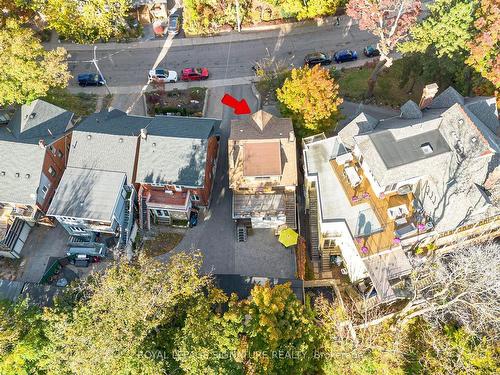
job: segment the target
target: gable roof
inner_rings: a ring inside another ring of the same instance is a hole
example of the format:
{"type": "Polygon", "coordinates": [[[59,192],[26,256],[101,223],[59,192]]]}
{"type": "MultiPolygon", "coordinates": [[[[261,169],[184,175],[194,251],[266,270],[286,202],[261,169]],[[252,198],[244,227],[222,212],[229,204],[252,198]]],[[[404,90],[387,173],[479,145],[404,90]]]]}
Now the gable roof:
{"type": "Polygon", "coordinates": [[[465,103],[465,107],[471,112],[486,126],[492,131],[495,135],[500,137],[500,123],[498,117],[498,113],[496,99],[495,97],[477,97],[473,98],[466,98],[465,103]]]}
{"type": "Polygon", "coordinates": [[[35,204],[46,152],[46,148],[39,145],[39,141],[43,140],[45,144],[49,145],[62,137],[71,127],[72,113],[42,100],[36,100],[30,104],[22,105],[16,112],[7,126],[0,126],[0,202],[4,202],[31,205],[35,204]]]}
{"type": "Polygon", "coordinates": [[[231,122],[231,131],[229,139],[232,140],[244,140],[273,139],[288,138],[290,133],[293,132],[293,126],[290,118],[281,118],[274,116],[267,112],[261,110],[251,115],[243,116],[239,119],[233,120],[231,122]]]}
{"type": "Polygon", "coordinates": [[[423,115],[422,112],[417,104],[411,100],[408,100],[400,109],[401,113],[401,117],[407,119],[413,119],[422,118],[423,115]]]}
{"type": "Polygon", "coordinates": [[[156,116],[146,129],[147,133],[146,138],[140,137],[140,144],[138,160],[136,181],[144,183],[159,183],[198,187],[204,185],[205,177],[206,160],[208,149],[209,138],[214,135],[216,129],[220,123],[220,120],[205,118],[156,116]]]}
{"type": "Polygon", "coordinates": [[[459,93],[451,86],[450,86],[435,98],[434,98],[428,108],[446,108],[450,107],[455,104],[459,104],[464,105],[464,97],[459,93]]]}

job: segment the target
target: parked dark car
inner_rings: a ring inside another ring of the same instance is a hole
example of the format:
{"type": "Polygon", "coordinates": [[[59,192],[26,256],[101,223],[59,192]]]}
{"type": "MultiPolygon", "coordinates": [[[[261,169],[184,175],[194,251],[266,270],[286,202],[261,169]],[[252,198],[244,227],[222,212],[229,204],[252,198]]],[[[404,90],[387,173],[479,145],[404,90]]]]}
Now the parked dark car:
{"type": "Polygon", "coordinates": [[[365,47],[363,51],[364,55],[368,57],[373,57],[380,56],[380,52],[376,47],[372,45],[369,45],[365,47]]]}
{"type": "Polygon", "coordinates": [[[332,61],[330,57],[324,53],[320,52],[314,52],[316,53],[311,53],[305,56],[304,61],[305,65],[312,67],[316,65],[328,65],[332,63],[332,61]]]}
{"type": "Polygon", "coordinates": [[[180,30],[180,17],[177,15],[171,15],[169,18],[167,31],[170,34],[176,35],[179,34],[180,30]]]}
{"type": "Polygon", "coordinates": [[[189,226],[190,228],[196,226],[198,221],[198,209],[197,209],[193,207],[191,211],[190,210],[189,222],[189,226]]]}
{"type": "Polygon", "coordinates": [[[334,59],[336,63],[342,63],[344,62],[357,60],[358,57],[356,51],[348,50],[343,50],[336,52],[334,55],[334,59]]]}
{"type": "Polygon", "coordinates": [[[105,80],[104,79],[100,74],[92,73],[82,73],[84,74],[79,74],[77,78],[78,82],[79,85],[83,87],[88,86],[101,86],[105,84],[105,80]]]}

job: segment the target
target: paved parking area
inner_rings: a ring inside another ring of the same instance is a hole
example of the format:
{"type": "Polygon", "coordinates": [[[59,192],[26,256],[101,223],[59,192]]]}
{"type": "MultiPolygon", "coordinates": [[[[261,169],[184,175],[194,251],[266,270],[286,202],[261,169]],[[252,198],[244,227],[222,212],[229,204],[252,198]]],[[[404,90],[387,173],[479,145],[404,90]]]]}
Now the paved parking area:
{"type": "Polygon", "coordinates": [[[43,226],[34,226],[30,232],[21,254],[22,255],[20,280],[28,282],[39,282],[46,268],[50,257],[61,257],[65,256],[66,246],[69,235],[62,226],[58,225],[54,228],[43,226]]]}
{"type": "Polygon", "coordinates": [[[232,194],[228,186],[227,140],[230,129],[230,120],[235,117],[230,109],[221,105],[220,101],[224,93],[229,93],[238,99],[245,98],[251,108],[255,110],[257,106],[257,102],[249,85],[222,87],[210,90],[207,107],[207,117],[223,118],[220,130],[220,142],[219,157],[210,208],[201,214],[197,226],[186,231],[184,238],[172,252],[159,258],[165,260],[174,253],[180,251],[200,250],[204,256],[204,263],[201,271],[205,273],[236,274],[248,276],[295,278],[295,258],[293,252],[284,248],[278,241],[271,230],[254,230],[249,236],[247,242],[242,243],[236,242],[235,224],[231,216],[232,194]]]}

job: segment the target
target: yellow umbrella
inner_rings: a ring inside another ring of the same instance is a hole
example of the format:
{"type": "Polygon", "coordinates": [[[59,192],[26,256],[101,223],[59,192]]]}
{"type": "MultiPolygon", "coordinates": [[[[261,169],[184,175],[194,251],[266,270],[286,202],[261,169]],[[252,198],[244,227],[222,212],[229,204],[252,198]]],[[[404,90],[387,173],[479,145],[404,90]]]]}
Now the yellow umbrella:
{"type": "Polygon", "coordinates": [[[297,243],[299,234],[292,229],[291,228],[287,228],[287,229],[282,230],[279,235],[279,242],[283,244],[286,248],[287,247],[298,244],[297,243]]]}

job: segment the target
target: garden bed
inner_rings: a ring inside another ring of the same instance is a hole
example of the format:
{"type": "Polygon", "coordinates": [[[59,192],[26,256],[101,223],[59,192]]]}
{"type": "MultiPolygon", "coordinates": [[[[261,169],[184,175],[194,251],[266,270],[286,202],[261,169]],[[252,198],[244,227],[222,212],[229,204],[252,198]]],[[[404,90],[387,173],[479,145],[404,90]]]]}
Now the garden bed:
{"type": "Polygon", "coordinates": [[[146,99],[148,115],[152,116],[157,115],[172,115],[189,116],[202,117],[203,113],[203,109],[206,93],[206,88],[195,87],[184,90],[173,89],[169,91],[159,90],[146,93],[146,99]]]}

